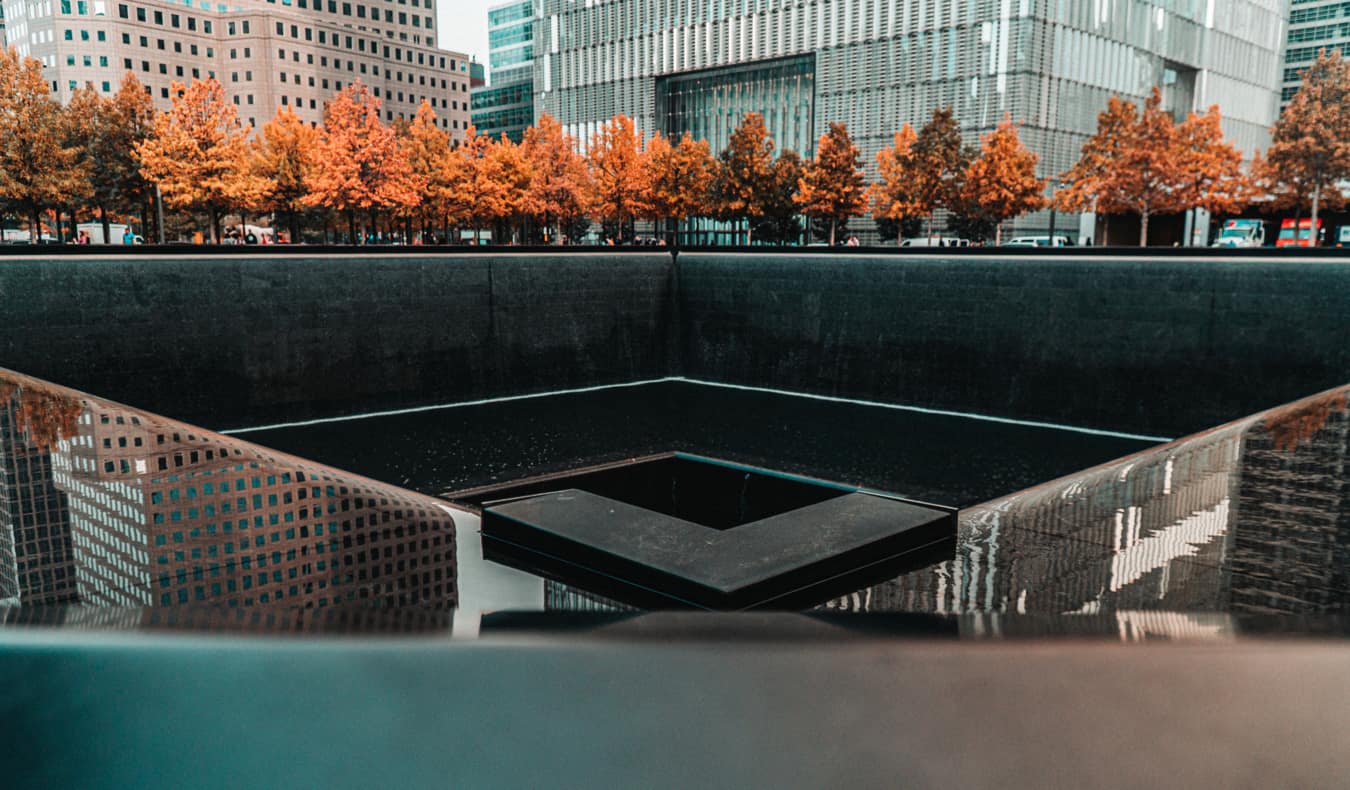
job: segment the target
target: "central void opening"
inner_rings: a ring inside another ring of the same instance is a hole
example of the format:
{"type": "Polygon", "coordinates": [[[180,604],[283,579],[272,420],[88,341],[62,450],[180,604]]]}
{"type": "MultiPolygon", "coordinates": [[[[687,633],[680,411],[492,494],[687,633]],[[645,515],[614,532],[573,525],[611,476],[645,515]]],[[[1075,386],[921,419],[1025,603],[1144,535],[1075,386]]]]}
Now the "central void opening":
{"type": "Polygon", "coordinates": [[[554,475],[456,495],[449,498],[480,506],[487,501],[511,499],[567,488],[573,488],[717,530],[727,530],[846,495],[850,489],[727,462],[683,454],[668,454],[633,462],[554,475]]]}

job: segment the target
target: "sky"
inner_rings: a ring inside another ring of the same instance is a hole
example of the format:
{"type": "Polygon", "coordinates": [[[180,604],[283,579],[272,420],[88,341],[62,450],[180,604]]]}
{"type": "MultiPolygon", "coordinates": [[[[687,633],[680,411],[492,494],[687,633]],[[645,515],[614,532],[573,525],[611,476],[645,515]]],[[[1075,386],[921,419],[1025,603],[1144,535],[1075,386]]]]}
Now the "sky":
{"type": "Polygon", "coordinates": [[[475,56],[479,62],[486,64],[488,59],[487,30],[487,8],[499,4],[505,0],[437,0],[439,35],[439,47],[475,56]]]}

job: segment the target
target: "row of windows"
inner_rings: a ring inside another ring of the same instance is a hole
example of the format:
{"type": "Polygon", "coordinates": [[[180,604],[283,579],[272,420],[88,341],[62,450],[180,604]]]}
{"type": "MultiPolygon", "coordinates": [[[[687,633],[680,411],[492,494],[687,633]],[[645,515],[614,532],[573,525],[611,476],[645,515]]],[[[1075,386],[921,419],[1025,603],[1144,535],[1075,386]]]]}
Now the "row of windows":
{"type": "MultiPolygon", "coordinates": [[[[135,17],[137,21],[143,23],[152,20],[155,25],[165,25],[165,13],[159,9],[148,13],[146,8],[138,6],[135,10],[135,17]]],[[[184,18],[176,13],[169,13],[168,18],[170,27],[177,29],[182,28],[184,23],[184,18]]],[[[193,16],[185,16],[186,30],[194,32],[198,31],[198,19],[193,16]]],[[[126,4],[118,4],[118,16],[122,19],[130,19],[130,7],[126,4]]],[[[202,33],[213,34],[212,20],[202,20],[201,25],[202,33]]]]}
{"type": "Polygon", "coordinates": [[[1318,7],[1292,10],[1289,21],[1291,25],[1295,25],[1306,22],[1314,22],[1346,16],[1350,16],[1350,1],[1336,4],[1329,4],[1318,7]]]}

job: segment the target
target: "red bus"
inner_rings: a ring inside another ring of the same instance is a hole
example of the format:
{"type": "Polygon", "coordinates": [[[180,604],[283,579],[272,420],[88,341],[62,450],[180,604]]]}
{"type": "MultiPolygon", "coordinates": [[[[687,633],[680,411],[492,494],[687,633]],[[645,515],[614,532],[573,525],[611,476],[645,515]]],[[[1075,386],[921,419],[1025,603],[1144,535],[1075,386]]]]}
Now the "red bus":
{"type": "Polygon", "coordinates": [[[1314,247],[1319,245],[1323,226],[1322,220],[1318,218],[1316,235],[1313,234],[1311,219],[1306,218],[1297,220],[1297,233],[1295,229],[1295,220],[1291,218],[1285,218],[1281,223],[1279,234],[1276,241],[1276,247],[1314,247]]]}

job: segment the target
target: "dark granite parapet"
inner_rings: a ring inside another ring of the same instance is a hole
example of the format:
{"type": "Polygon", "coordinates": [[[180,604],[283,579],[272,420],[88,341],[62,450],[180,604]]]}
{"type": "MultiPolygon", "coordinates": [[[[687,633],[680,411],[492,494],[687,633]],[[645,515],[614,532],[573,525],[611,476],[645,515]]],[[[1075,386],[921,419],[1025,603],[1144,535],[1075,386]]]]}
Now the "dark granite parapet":
{"type": "Polygon", "coordinates": [[[776,256],[685,253],[679,259],[684,375],[694,378],[1155,434],[1180,435],[1258,411],[1350,380],[1350,263],[1333,259],[1248,261],[1062,257],[1053,260],[997,257],[776,256]]]}
{"type": "Polygon", "coordinates": [[[661,377],[669,369],[672,262],[667,253],[598,255],[350,255],[322,258],[238,256],[29,259],[0,262],[1,366],[202,424],[224,427],[661,377]]]}

